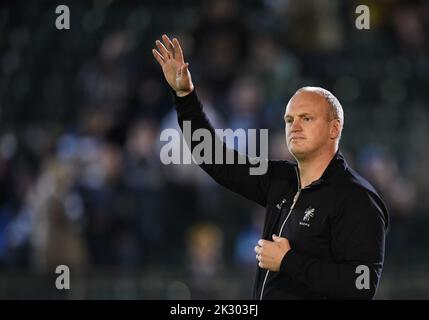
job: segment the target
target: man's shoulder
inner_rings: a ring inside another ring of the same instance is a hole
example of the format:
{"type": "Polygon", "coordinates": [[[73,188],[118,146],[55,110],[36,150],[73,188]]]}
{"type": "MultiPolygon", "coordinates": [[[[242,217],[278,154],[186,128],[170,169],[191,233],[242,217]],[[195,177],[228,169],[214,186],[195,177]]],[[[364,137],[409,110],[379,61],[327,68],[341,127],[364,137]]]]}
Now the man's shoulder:
{"type": "Polygon", "coordinates": [[[347,208],[355,210],[359,210],[359,218],[368,217],[375,217],[374,213],[376,212],[378,217],[381,217],[387,227],[389,219],[388,214],[388,210],[383,200],[377,191],[371,183],[350,167],[347,167],[344,171],[335,187],[336,188],[337,200],[339,200],[340,208],[347,208]]]}
{"type": "Polygon", "coordinates": [[[382,199],[375,187],[365,178],[353,169],[348,166],[344,171],[341,177],[336,185],[336,188],[340,194],[343,194],[344,200],[359,201],[364,199],[370,196],[370,198],[376,199],[376,201],[384,204],[382,199]]]}

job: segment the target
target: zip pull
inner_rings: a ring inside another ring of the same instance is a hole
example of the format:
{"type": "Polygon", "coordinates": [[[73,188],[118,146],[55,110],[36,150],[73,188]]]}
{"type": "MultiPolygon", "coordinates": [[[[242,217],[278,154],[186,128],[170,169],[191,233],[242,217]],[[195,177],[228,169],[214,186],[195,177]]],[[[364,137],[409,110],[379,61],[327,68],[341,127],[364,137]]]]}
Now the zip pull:
{"type": "Polygon", "coordinates": [[[293,208],[299,196],[302,189],[300,187],[294,197],[293,202],[292,208],[293,208]]]}

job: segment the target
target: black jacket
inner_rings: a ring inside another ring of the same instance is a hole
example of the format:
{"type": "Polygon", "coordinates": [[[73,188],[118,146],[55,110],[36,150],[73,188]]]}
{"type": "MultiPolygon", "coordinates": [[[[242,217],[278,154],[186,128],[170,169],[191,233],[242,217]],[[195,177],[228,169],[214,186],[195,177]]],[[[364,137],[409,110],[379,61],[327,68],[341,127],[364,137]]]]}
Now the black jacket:
{"type": "MultiPolygon", "coordinates": [[[[299,175],[296,164],[286,161],[268,161],[268,172],[264,175],[249,175],[250,163],[227,165],[206,163],[199,165],[216,181],[227,188],[265,207],[266,215],[262,238],[272,241],[273,234],[288,238],[292,249],[283,258],[279,272],[271,272],[258,268],[253,291],[253,299],[369,299],[373,298],[380,280],[384,257],[385,239],[388,223],[388,215],[386,207],[380,197],[371,185],[348,166],[341,153],[337,152],[320,179],[303,189],[300,188],[299,175]],[[355,285],[362,282],[360,264],[369,271],[369,288],[355,285]]],[[[189,95],[181,98],[175,96],[175,103],[178,114],[179,125],[183,127],[183,121],[191,121],[192,132],[200,128],[208,128],[214,138],[214,132],[202,109],[195,91],[189,95]]],[[[223,146],[225,152],[233,152],[236,157],[244,156],[223,146]]],[[[192,148],[199,143],[192,141],[192,148]]],[[[223,143],[218,139],[213,139],[218,143],[223,143]]]]}

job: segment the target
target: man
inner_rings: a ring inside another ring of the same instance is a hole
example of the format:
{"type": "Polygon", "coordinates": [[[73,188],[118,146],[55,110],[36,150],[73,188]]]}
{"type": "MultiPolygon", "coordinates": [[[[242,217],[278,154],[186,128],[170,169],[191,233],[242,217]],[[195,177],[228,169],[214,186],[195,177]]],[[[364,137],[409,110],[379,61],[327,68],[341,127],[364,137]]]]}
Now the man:
{"type": "MultiPolygon", "coordinates": [[[[385,239],[388,223],[388,214],[384,203],[371,185],[348,166],[339,149],[339,142],[343,125],[343,110],[337,99],[328,91],[320,88],[304,87],[297,91],[288,104],[284,115],[287,147],[296,160],[297,164],[284,161],[268,161],[268,171],[263,175],[250,175],[248,168],[252,165],[250,160],[243,164],[214,164],[204,163],[200,166],[217,181],[224,186],[267,208],[262,238],[255,247],[258,267],[253,294],[253,299],[372,299],[376,293],[383,266],[385,239]]],[[[194,88],[188,66],[184,61],[183,52],[177,39],[171,40],[164,34],[161,41],[156,41],[157,50],[153,48],[153,55],[161,66],[166,80],[175,93],[175,101],[180,126],[187,120],[192,122],[192,130],[203,128],[208,129],[214,138],[214,131],[204,113],[194,88]]],[[[195,145],[194,141],[187,141],[192,149],[195,145]]]]}

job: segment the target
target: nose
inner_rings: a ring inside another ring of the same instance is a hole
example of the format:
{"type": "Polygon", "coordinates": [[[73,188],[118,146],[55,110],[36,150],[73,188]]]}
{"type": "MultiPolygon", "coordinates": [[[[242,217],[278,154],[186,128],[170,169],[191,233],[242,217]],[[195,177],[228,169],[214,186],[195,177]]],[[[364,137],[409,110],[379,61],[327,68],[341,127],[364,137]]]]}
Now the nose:
{"type": "Polygon", "coordinates": [[[290,132],[302,131],[300,130],[302,129],[299,119],[294,119],[290,127],[290,132]]]}

